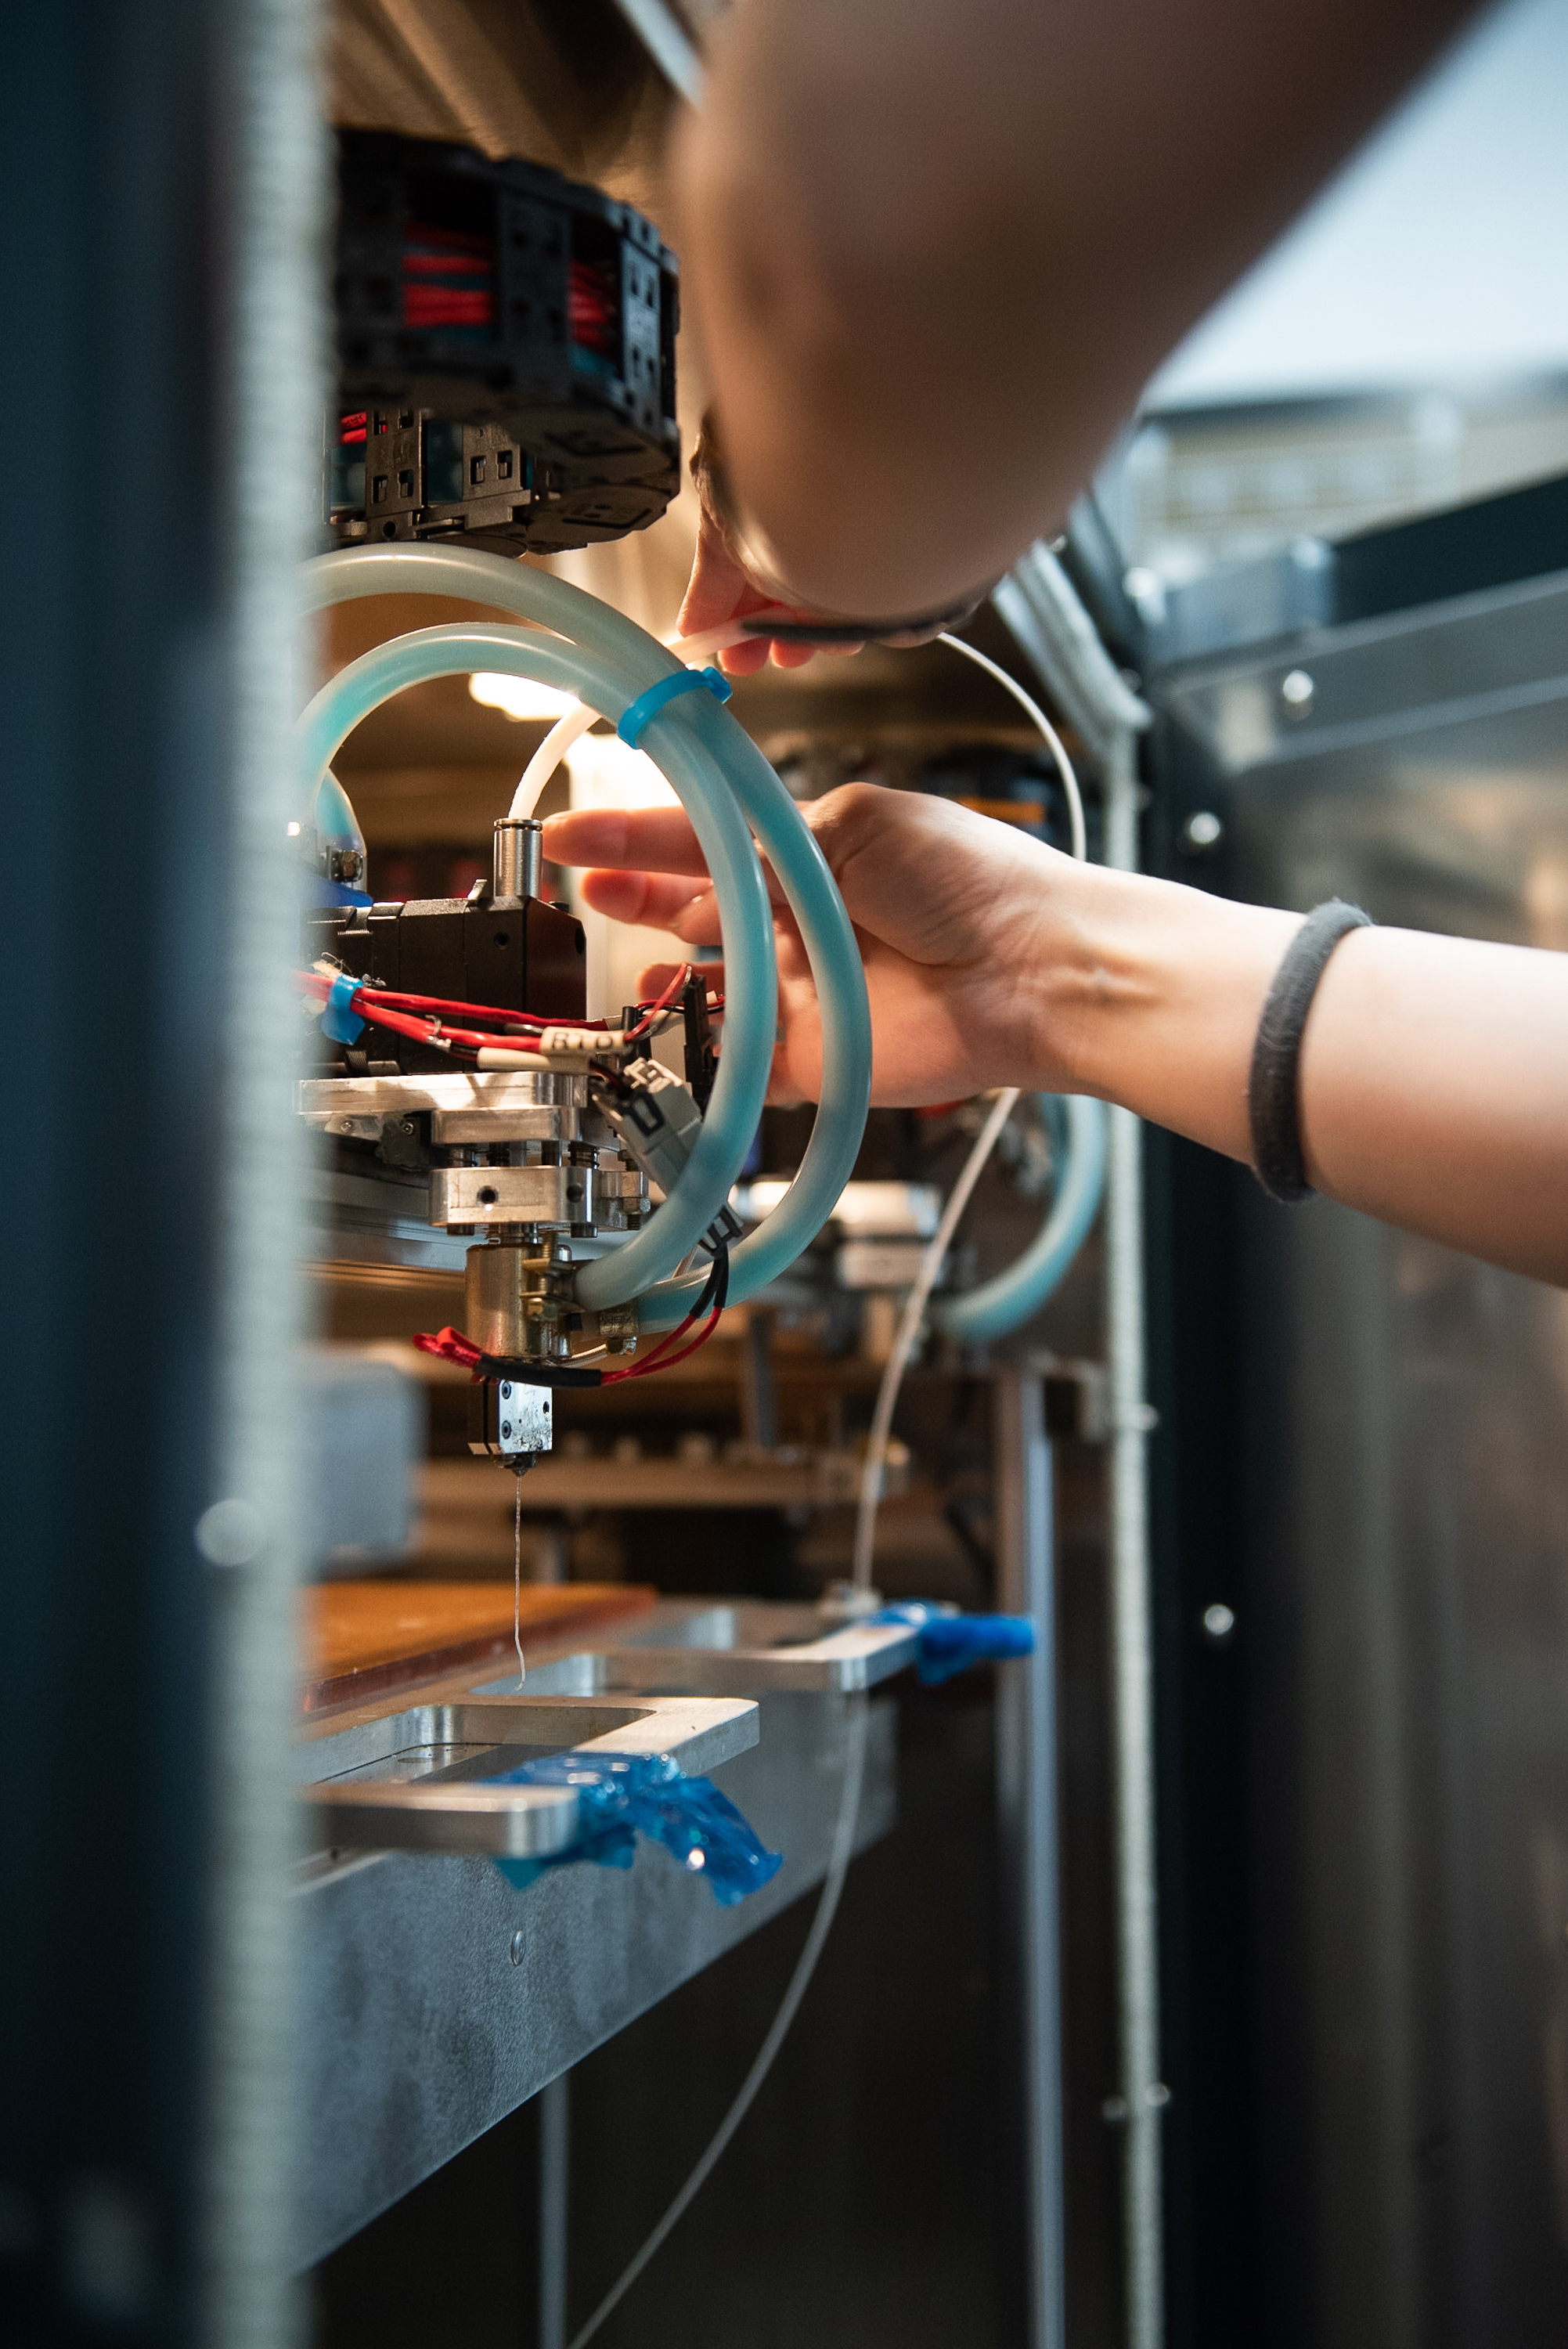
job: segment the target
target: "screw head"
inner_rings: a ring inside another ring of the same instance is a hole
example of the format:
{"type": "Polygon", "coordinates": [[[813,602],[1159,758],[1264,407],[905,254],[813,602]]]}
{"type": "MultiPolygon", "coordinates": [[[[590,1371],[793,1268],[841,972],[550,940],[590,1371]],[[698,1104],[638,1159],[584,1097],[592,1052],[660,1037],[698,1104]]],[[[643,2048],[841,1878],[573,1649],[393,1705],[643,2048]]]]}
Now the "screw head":
{"type": "Polygon", "coordinates": [[[1229,1639],[1234,1630],[1235,1619],[1233,1611],[1222,1603],[1213,1603],[1205,1609],[1202,1617],[1202,1628],[1206,1637],[1214,1643],[1221,1643],[1229,1639]]]}
{"type": "Polygon", "coordinates": [[[500,1388],[500,1393],[502,1401],[510,1401],[512,1393],[512,1387],[510,1381],[502,1381],[500,1388]]]}
{"type": "Polygon", "coordinates": [[[512,1434],[512,1426],[510,1422],[502,1423],[501,1433],[503,1440],[510,1440],[512,1434]]]}
{"type": "Polygon", "coordinates": [[[1280,685],[1280,695],[1288,715],[1297,718],[1305,718],[1311,709],[1315,690],[1315,682],[1310,674],[1300,668],[1295,668],[1286,674],[1280,685]]]}

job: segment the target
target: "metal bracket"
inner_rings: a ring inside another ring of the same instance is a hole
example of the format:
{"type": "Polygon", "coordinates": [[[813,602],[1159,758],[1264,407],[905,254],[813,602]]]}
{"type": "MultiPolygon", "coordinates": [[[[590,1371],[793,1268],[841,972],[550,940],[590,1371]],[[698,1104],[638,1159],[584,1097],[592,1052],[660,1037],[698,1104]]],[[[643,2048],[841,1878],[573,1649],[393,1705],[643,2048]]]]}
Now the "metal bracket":
{"type": "Polygon", "coordinates": [[[317,1779],[299,1790],[317,1831],[331,1847],[543,1857],[563,1851],[579,1833],[579,1798],[573,1789],[474,1783],[523,1758],[581,1749],[603,1755],[668,1754],[689,1774],[702,1774],[758,1744],[759,1716],[754,1702],[650,1696],[617,1704],[613,1698],[518,1695],[417,1706],[387,1717],[382,1736],[371,1738],[382,1750],[366,1757],[365,1724],[339,1733],[344,1747],[335,1754],[333,1733],[324,1735],[312,1760],[344,1763],[341,1774],[317,1779]]]}

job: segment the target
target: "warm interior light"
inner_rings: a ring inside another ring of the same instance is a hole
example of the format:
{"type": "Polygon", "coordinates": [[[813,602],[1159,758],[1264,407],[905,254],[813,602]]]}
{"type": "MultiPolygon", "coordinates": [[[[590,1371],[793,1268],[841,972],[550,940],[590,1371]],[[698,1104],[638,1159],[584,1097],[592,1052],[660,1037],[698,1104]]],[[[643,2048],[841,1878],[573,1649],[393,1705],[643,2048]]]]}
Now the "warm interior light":
{"type": "Polygon", "coordinates": [[[469,692],[477,702],[500,709],[511,720],[555,720],[575,706],[575,696],[526,678],[499,673],[476,673],[469,678],[469,692]]]}

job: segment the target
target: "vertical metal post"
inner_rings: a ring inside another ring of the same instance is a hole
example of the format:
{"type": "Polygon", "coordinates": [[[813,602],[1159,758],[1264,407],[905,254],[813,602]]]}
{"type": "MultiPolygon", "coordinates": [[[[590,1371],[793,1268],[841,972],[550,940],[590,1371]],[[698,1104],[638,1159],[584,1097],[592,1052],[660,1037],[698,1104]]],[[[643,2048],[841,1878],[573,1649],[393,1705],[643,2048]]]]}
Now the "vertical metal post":
{"type": "Polygon", "coordinates": [[[1027,1613],[1036,1627],[1034,1655],[999,1669],[997,1697],[998,1802],[1009,1914],[1016,1940],[1016,1976],[1021,2021],[1026,2137],[1030,2349],[1066,2349],[1057,1762],[1053,1477],[1040,1379],[1004,1371],[995,1381],[995,1544],[998,1604],[1009,1612],[1027,1613]]]}
{"type": "Polygon", "coordinates": [[[551,2081],[539,2094],[539,2349],[566,2349],[569,2197],[570,2073],[551,2081]]]}
{"type": "Polygon", "coordinates": [[[297,2113],[288,1873],[295,1833],[286,1764],[295,1675],[294,1597],[304,1538],[298,1515],[304,1295],[298,1263],[305,1145],[289,1105],[300,1030],[290,973],[298,951],[298,885],[284,839],[297,797],[292,730],[296,704],[297,572],[317,528],[325,369],[325,140],[316,74],[316,0],[240,0],[224,26],[225,135],[232,160],[227,251],[231,290],[222,442],[227,467],[225,660],[220,683],[229,739],[226,864],[214,909],[223,937],[223,1076],[215,1104],[222,1152],[216,1195],[218,1351],[211,1504],[194,1531],[212,1573],[208,2092],[201,2158],[202,2338],[222,2349],[282,2349],[298,2332],[298,2308],[288,2281],[297,2113]]]}
{"type": "Polygon", "coordinates": [[[0,1874],[26,1928],[0,1937],[0,2262],[7,2344],[114,2339],[280,2349],[294,2323],[287,2271],[292,2034],[285,1926],[294,1495],[295,1205],[296,884],[284,859],[292,766],[294,585],[320,481],[321,116],[313,67],[315,0],[93,0],[8,16],[0,96],[0,306],[7,321],[8,494],[0,525],[0,745],[12,888],[1,946],[27,1133],[0,1178],[11,1255],[0,1309],[5,1541],[0,1544],[0,1703],[23,1748],[42,1751],[68,1708],[75,1743],[61,1767],[25,1775],[0,1822],[0,1874]],[[85,1208],[70,1169],[115,1164],[114,1190],[85,1208]]]}
{"type": "MultiPolygon", "coordinates": [[[[1145,1397],[1144,1282],[1140,1126],[1130,1112],[1110,1109],[1106,1232],[1109,1358],[1112,1403],[1110,1623],[1119,1963],[1119,2039],[1126,2131],[1124,2163],[1125,2283],[1129,2349],[1161,2349],[1164,2331],[1161,2116],[1168,2094],[1160,2079],[1159,1963],[1147,1461],[1150,1413],[1145,1397]]],[[[1137,771],[1133,733],[1118,728],[1107,759],[1107,862],[1120,870],[1137,869],[1137,771]]]]}
{"type": "MultiPolygon", "coordinates": [[[[1144,1277],[1140,1128],[1135,1116],[1113,1107],[1109,1115],[1109,1176],[1105,1216],[1108,1346],[1112,1401],[1110,1640],[1120,2056],[1126,2118],[1124,2187],[1124,2269],[1128,2349],[1160,2349],[1164,2334],[1161,2114],[1168,2094],[1161,2080],[1153,1713],[1146,1452],[1150,1416],[1145,1398],[1144,1277]]],[[[1152,716],[1115,667],[1065,572],[1048,549],[1037,543],[994,593],[993,603],[1014,637],[1100,761],[1106,785],[1106,863],[1125,872],[1138,869],[1137,738],[1152,716]]]]}

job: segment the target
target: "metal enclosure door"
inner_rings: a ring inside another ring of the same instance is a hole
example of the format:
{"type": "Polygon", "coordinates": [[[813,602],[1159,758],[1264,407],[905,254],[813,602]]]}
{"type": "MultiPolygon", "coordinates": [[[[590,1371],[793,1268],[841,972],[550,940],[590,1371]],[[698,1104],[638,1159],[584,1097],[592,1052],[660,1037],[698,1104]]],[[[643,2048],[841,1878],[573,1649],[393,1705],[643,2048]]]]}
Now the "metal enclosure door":
{"type": "MultiPolygon", "coordinates": [[[[1189,1898],[1181,1950],[1186,2168],[1171,2221],[1191,2230],[1171,2338],[1366,2349],[1539,2349],[1568,2340],[1568,1296],[1399,1235],[1326,1202],[1276,1209],[1239,1169],[1196,1173],[1176,1144],[1168,1240],[1175,1258],[1165,1433],[1190,1458],[1167,1478],[1182,1557],[1170,1568],[1168,1694],[1185,1718],[1168,1737],[1189,1898]],[[1236,1610],[1229,1656],[1202,1655],[1202,1602],[1224,1598],[1236,1610]],[[1228,1716],[1240,1799],[1212,1742],[1228,1716]],[[1245,1997],[1220,2014],[1216,1984],[1245,1997]]],[[[1233,895],[1303,910],[1338,893],[1383,923],[1568,948],[1568,573],[1194,664],[1162,680],[1170,838],[1196,807],[1222,813],[1233,895]]]]}

